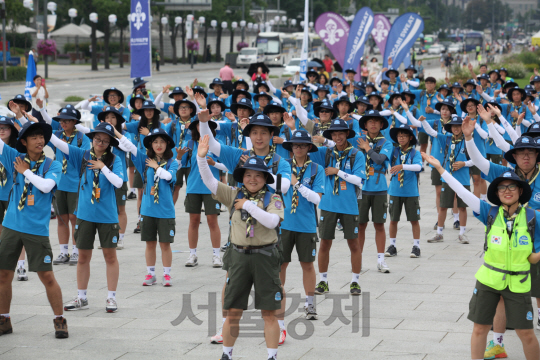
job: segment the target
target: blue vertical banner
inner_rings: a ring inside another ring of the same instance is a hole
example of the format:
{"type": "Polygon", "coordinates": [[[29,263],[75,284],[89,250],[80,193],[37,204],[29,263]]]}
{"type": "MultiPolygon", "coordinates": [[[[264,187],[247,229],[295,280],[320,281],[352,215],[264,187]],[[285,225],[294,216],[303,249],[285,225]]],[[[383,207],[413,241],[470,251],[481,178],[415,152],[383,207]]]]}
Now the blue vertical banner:
{"type": "Polygon", "coordinates": [[[374,21],[374,15],[371,9],[367,7],[364,7],[358,11],[351,25],[348,36],[344,61],[343,68],[344,71],[351,68],[356,70],[359,66],[361,59],[364,54],[364,46],[373,29],[374,21]]]}
{"type": "Polygon", "coordinates": [[[130,41],[131,63],[131,78],[142,77],[150,77],[152,64],[151,43],[150,3],[150,0],[131,0],[130,29],[130,41]]]}
{"type": "Polygon", "coordinates": [[[304,82],[308,80],[306,75],[307,71],[307,67],[309,47],[309,39],[308,35],[309,23],[309,0],[305,0],[304,17],[304,27],[303,40],[301,52],[300,68],[299,73],[300,78],[300,82],[304,82]]]}
{"type": "Polygon", "coordinates": [[[423,31],[424,27],[424,21],[417,13],[407,13],[402,15],[395,20],[389,33],[385,49],[385,53],[383,59],[383,68],[388,68],[388,59],[390,56],[393,60],[393,63],[392,67],[397,69],[404,60],[417,39],[423,31]]]}
{"type": "Polygon", "coordinates": [[[28,56],[27,67],[26,79],[25,86],[25,90],[24,94],[26,99],[31,102],[32,98],[32,97],[29,89],[35,86],[35,84],[33,80],[36,75],[36,66],[34,56],[32,51],[30,51],[28,56]]]}

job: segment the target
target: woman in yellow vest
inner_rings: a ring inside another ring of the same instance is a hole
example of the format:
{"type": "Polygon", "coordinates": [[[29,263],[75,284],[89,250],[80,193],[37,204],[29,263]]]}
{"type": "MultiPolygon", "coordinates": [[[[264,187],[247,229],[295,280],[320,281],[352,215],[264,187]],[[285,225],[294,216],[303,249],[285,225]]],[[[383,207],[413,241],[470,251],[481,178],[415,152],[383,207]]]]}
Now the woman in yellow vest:
{"type": "Polygon", "coordinates": [[[531,288],[530,265],[540,261],[540,240],[535,243],[533,239],[540,238],[540,226],[534,226],[539,222],[540,213],[526,207],[532,193],[530,186],[512,171],[508,170],[493,180],[488,189],[487,198],[494,206],[476,197],[447,172],[434,157],[422,153],[422,158],[438,170],[444,180],[473,211],[474,215],[486,226],[486,234],[484,242],[484,263],[476,273],[476,283],[469,306],[468,319],[475,322],[471,338],[471,359],[484,359],[485,345],[500,298],[503,297],[507,319],[507,327],[514,328],[522,343],[526,359],[540,359],[540,347],[533,329],[533,311],[530,292],[531,288]]]}

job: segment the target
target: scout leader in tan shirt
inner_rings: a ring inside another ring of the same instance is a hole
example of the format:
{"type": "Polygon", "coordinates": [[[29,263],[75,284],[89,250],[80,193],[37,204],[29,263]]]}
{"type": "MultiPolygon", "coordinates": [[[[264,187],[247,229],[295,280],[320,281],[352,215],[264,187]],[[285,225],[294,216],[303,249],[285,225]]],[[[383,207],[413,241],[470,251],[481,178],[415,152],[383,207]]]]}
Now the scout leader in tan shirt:
{"type": "Polygon", "coordinates": [[[199,144],[197,160],[202,180],[218,201],[226,205],[232,215],[231,222],[231,246],[228,261],[228,276],[223,304],[223,308],[228,310],[227,318],[223,326],[223,351],[222,360],[231,360],[233,347],[239,332],[239,322],[243,312],[247,308],[249,295],[253,285],[255,289],[255,308],[260,309],[264,320],[268,358],[276,359],[280,332],[275,311],[280,309],[283,292],[279,275],[281,263],[277,245],[277,236],[276,229],[284,217],[283,203],[279,195],[270,193],[267,184],[275,182],[263,160],[255,156],[248,158],[242,167],[234,170],[233,177],[239,183],[243,183],[242,188],[231,188],[214,178],[209,168],[206,158],[209,148],[209,138],[206,134],[199,144]]]}

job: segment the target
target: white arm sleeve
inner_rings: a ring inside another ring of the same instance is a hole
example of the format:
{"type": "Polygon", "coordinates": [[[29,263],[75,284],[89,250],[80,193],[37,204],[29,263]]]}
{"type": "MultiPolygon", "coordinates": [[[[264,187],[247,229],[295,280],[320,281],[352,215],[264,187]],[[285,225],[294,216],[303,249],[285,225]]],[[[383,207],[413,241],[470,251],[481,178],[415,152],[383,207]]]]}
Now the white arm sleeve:
{"type": "Polygon", "coordinates": [[[226,166],[222,163],[216,162],[215,165],[212,166],[222,171],[228,172],[228,170],[226,166]]]}
{"type": "Polygon", "coordinates": [[[497,147],[501,149],[505,152],[509,150],[510,146],[502,136],[502,135],[498,133],[492,124],[494,124],[492,123],[488,125],[488,129],[490,136],[494,141],[497,147]]]}
{"type": "Polygon", "coordinates": [[[196,101],[197,100],[192,99],[188,100],[191,101],[195,106],[197,115],[200,111],[201,111],[201,109],[199,105],[196,101]]]}
{"type": "Polygon", "coordinates": [[[298,190],[303,197],[310,202],[316,205],[318,205],[321,199],[321,197],[319,194],[301,184],[298,190]]]}
{"type": "Polygon", "coordinates": [[[438,134],[437,131],[434,130],[427,121],[421,121],[422,125],[427,134],[434,137],[437,137],[438,134]]]}
{"type": "Polygon", "coordinates": [[[248,137],[246,137],[246,150],[251,150],[253,146],[250,138],[248,137]]]}
{"type": "Polygon", "coordinates": [[[503,115],[499,116],[499,119],[501,123],[504,127],[511,139],[514,144],[517,140],[518,136],[515,130],[511,125],[506,119],[503,115]]]}
{"type": "Polygon", "coordinates": [[[419,80],[415,79],[416,80],[407,80],[406,83],[413,86],[418,87],[420,84],[419,80]]]}
{"type": "Polygon", "coordinates": [[[164,180],[168,181],[172,179],[172,176],[170,172],[161,167],[159,167],[156,172],[156,175],[160,178],[164,180]]]}
{"type": "Polygon", "coordinates": [[[490,161],[483,156],[478,149],[475,144],[474,139],[470,139],[472,140],[466,141],[466,149],[469,155],[475,166],[477,166],[479,170],[483,173],[487,175],[489,173],[490,165],[490,161]]]}
{"type": "Polygon", "coordinates": [[[100,170],[103,174],[109,181],[113,186],[117,188],[121,188],[123,184],[123,179],[121,178],[117,175],[110,171],[110,169],[106,166],[105,166],[100,170]]]}
{"type": "Polygon", "coordinates": [[[161,101],[163,94],[164,96],[163,92],[160,92],[153,102],[155,106],[159,109],[161,109],[165,106],[164,102],[161,101]]]}
{"type": "Polygon", "coordinates": [[[273,101],[279,104],[280,105],[282,105],[282,101],[278,98],[274,96],[273,99],[273,101]]]}
{"type": "Polygon", "coordinates": [[[199,169],[200,174],[204,184],[214,195],[217,193],[218,184],[218,180],[214,178],[212,173],[207,162],[206,157],[199,157],[197,154],[197,161],[199,169]]]}
{"type": "Polygon", "coordinates": [[[137,152],[138,154],[137,148],[126,136],[122,136],[119,140],[121,150],[132,153],[135,156],[137,156],[137,152]]]}
{"type": "Polygon", "coordinates": [[[0,138],[0,156],[3,152],[3,148],[5,144],[0,138]]]}
{"type": "Polygon", "coordinates": [[[518,128],[517,126],[516,133],[518,137],[518,138],[522,136],[521,127],[520,125],[518,128]]]}
{"type": "Polygon", "coordinates": [[[407,83],[405,82],[406,83],[401,83],[402,85],[402,87],[404,91],[408,91],[409,89],[409,87],[407,83]]]}
{"type": "Polygon", "coordinates": [[[207,122],[199,122],[200,136],[202,137],[205,135],[209,135],[209,150],[217,156],[219,157],[220,155],[221,150],[221,146],[219,142],[215,139],[207,122]]]}
{"type": "Polygon", "coordinates": [[[492,102],[493,101],[493,97],[489,96],[486,92],[483,92],[483,93],[479,95],[488,102],[492,102]]]}
{"type": "Polygon", "coordinates": [[[337,175],[344,180],[348,182],[357,186],[362,187],[362,181],[363,179],[355,175],[345,173],[344,171],[340,170],[338,170],[338,174],[337,175]]]}
{"type": "Polygon", "coordinates": [[[54,146],[65,154],[68,154],[69,156],[69,145],[65,142],[61,140],[53,134],[52,135],[50,141],[54,146]]]}
{"type": "Polygon", "coordinates": [[[422,170],[422,166],[418,164],[403,164],[403,170],[410,171],[418,172],[422,170]]]}
{"type": "Polygon", "coordinates": [[[266,81],[267,84],[269,88],[271,93],[274,94],[276,93],[276,89],[272,83],[271,82],[269,78],[266,81]]]}
{"type": "Polygon", "coordinates": [[[500,134],[504,134],[506,132],[503,126],[500,125],[496,123],[493,123],[495,128],[496,128],[496,129],[500,134]]]}
{"type": "Polygon", "coordinates": [[[92,110],[90,104],[91,103],[87,100],[85,100],[80,103],[80,108],[86,110],[90,111],[92,110]]]}
{"type": "Polygon", "coordinates": [[[360,120],[362,116],[361,116],[357,114],[351,114],[351,116],[357,120],[360,120]]]}
{"type": "Polygon", "coordinates": [[[27,121],[28,123],[28,119],[26,117],[22,116],[20,117],[22,118],[16,119],[21,123],[19,124],[24,125],[27,121]]]}
{"type": "Polygon", "coordinates": [[[468,167],[473,167],[474,165],[473,161],[472,160],[469,160],[464,162],[466,164],[463,166],[468,167]]]}
{"type": "Polygon", "coordinates": [[[483,130],[479,124],[480,123],[476,123],[475,125],[475,129],[479,136],[483,139],[487,139],[488,135],[488,133],[484,130],[483,130]]]}
{"type": "Polygon", "coordinates": [[[297,116],[302,124],[303,125],[305,126],[308,122],[309,121],[307,111],[301,106],[297,107],[296,108],[297,112],[297,116]]]}
{"type": "Polygon", "coordinates": [[[307,85],[312,91],[316,91],[317,90],[317,86],[313,84],[309,83],[307,85]]]}
{"type": "Polygon", "coordinates": [[[56,184],[56,182],[52,179],[46,179],[39,176],[35,174],[29,169],[27,169],[23,174],[34,186],[44,193],[48,193],[53,189],[56,184]]]}
{"type": "Polygon", "coordinates": [[[384,110],[378,113],[382,116],[388,116],[392,115],[392,112],[389,110],[384,110]]]}
{"type": "Polygon", "coordinates": [[[280,217],[276,214],[272,214],[267,212],[251,202],[252,201],[245,201],[243,205],[243,209],[249,212],[260,224],[269,229],[273,229],[277,227],[280,221],[280,217]]]}
{"type": "Polygon", "coordinates": [[[379,72],[375,80],[375,82],[376,86],[380,86],[380,82],[382,81],[382,72],[383,71],[379,72]]]}
{"type": "MultiPolygon", "coordinates": [[[[290,187],[290,180],[282,177],[281,180],[281,189],[283,194],[286,194],[288,190],[290,187]]],[[[268,186],[275,190],[276,190],[277,176],[272,174],[270,175],[272,175],[274,179],[274,183],[272,184],[268,184],[268,186]]]]}
{"type": "Polygon", "coordinates": [[[422,126],[422,122],[416,119],[410,111],[409,109],[406,113],[407,117],[410,121],[413,126],[420,127],[422,126]]]}
{"type": "Polygon", "coordinates": [[[91,132],[91,129],[84,126],[85,125],[80,124],[76,124],[75,127],[77,130],[84,134],[87,134],[91,132]]]}
{"type": "Polygon", "coordinates": [[[396,113],[393,114],[395,115],[397,120],[401,122],[403,124],[407,124],[407,119],[400,114],[396,112],[396,113]]]}
{"type": "Polygon", "coordinates": [[[435,114],[440,115],[440,112],[438,110],[434,109],[433,112],[435,114]]]}
{"type": "Polygon", "coordinates": [[[529,120],[523,119],[522,122],[523,125],[527,127],[528,127],[532,124],[531,123],[529,120]]]}
{"type": "Polygon", "coordinates": [[[474,194],[469,191],[456,179],[450,174],[446,170],[441,176],[445,181],[466,204],[471,208],[474,213],[480,213],[480,199],[475,196],[474,194]]]}
{"type": "Polygon", "coordinates": [[[537,114],[539,113],[535,113],[533,116],[534,120],[537,122],[539,122],[540,120],[540,115],[537,114]]]}
{"type": "MultiPolygon", "coordinates": [[[[47,124],[51,125],[52,121],[52,119],[48,113],[47,112],[45,108],[43,108],[39,110],[44,120],[47,124]]],[[[22,121],[21,124],[23,124],[22,121]]]]}

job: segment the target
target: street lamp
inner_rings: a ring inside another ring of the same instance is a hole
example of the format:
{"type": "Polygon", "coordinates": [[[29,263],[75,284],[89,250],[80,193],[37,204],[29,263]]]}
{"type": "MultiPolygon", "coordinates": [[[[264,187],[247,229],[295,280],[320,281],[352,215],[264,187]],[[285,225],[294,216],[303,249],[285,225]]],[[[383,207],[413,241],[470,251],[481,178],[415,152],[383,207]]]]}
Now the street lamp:
{"type": "Polygon", "coordinates": [[[68,10],[68,15],[71,19],[71,23],[73,23],[74,18],[78,16],[78,14],[77,9],[73,8],[72,8],[68,10]]]}
{"type": "Polygon", "coordinates": [[[214,31],[217,26],[217,21],[215,20],[211,20],[210,25],[213,27],[214,31]]]}
{"type": "Polygon", "coordinates": [[[238,27],[238,23],[237,22],[233,22],[231,23],[230,42],[230,50],[231,54],[233,52],[234,34],[234,30],[238,27]]]}
{"type": "Polygon", "coordinates": [[[92,31],[91,35],[92,67],[92,71],[96,71],[98,70],[97,61],[97,55],[96,50],[97,52],[96,33],[96,27],[98,20],[98,14],[94,12],[89,14],[89,19],[91,23],[92,31]]]}
{"type": "Polygon", "coordinates": [[[163,25],[167,25],[168,23],[168,18],[166,17],[162,17],[161,20],[161,24],[163,25]]]}
{"type": "Polygon", "coordinates": [[[7,81],[7,62],[6,57],[7,59],[6,52],[6,26],[5,5],[5,0],[0,0],[0,2],[2,5],[2,32],[3,36],[2,47],[3,69],[3,75],[4,81],[7,81]]]}
{"type": "Polygon", "coordinates": [[[108,19],[109,23],[113,26],[116,24],[117,20],[117,16],[114,14],[110,14],[112,15],[109,15],[108,19]]]}
{"type": "MultiPolygon", "coordinates": [[[[24,0],[23,2],[23,6],[26,8],[33,10],[33,0],[24,0]]],[[[2,2],[3,4],[3,1],[2,2]]]]}
{"type": "Polygon", "coordinates": [[[241,20],[239,24],[240,24],[241,30],[241,41],[244,42],[245,34],[246,21],[245,20],[241,20]]]}
{"type": "Polygon", "coordinates": [[[177,16],[176,18],[175,16],[175,25],[177,25],[177,26],[181,24],[182,24],[183,19],[182,18],[181,16],[177,16]]]}
{"type": "Polygon", "coordinates": [[[264,31],[268,31],[266,32],[270,31],[269,28],[270,28],[270,24],[269,22],[265,22],[264,25],[264,31]]]}

